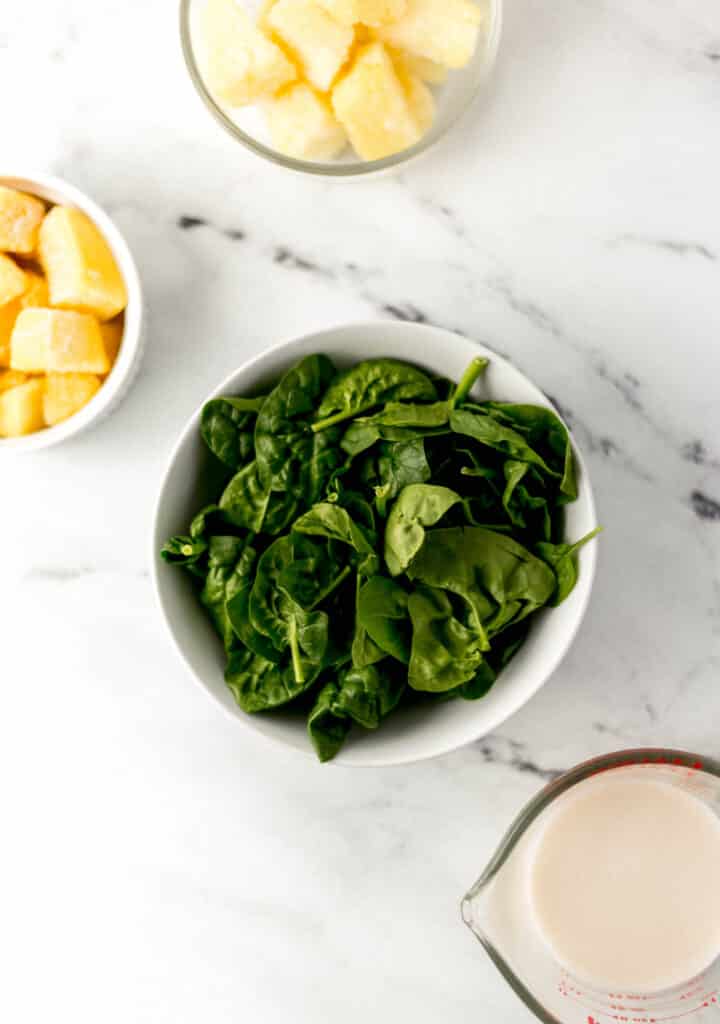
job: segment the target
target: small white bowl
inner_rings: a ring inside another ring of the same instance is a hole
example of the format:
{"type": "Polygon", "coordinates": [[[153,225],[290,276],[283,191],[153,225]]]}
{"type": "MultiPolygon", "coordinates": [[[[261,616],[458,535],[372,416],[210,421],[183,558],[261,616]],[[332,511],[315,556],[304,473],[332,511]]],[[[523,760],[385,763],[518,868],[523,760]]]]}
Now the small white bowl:
{"type": "Polygon", "coordinates": [[[90,198],[72,185],[50,175],[20,172],[12,175],[0,174],[0,185],[32,194],[51,203],[73,206],[85,212],[98,228],[110,246],[126,285],[128,301],[124,314],[124,326],[122,342],[114,365],[97,393],[86,406],[62,423],[22,437],[0,439],[0,452],[28,452],[52,447],[80,433],[103,418],[116,406],[127,391],[137,371],[141,359],[143,343],[143,303],[139,273],[127,243],[109,216],[90,198]]]}
{"type": "MultiPolygon", "coordinates": [[[[454,700],[426,709],[409,709],[392,714],[376,731],[353,730],[334,763],[374,766],[409,763],[444,754],[475,740],[494,729],[530,699],[556,669],[571,644],[587,608],[595,572],[596,544],[581,549],[579,582],[564,604],[538,614],[528,639],[487,696],[477,701],[454,700]]],[[[183,430],[171,456],[158,496],[152,535],[153,580],[162,613],[176,647],[197,682],[238,721],[270,739],[312,755],[303,718],[289,710],[248,716],[237,706],[224,681],[224,651],[195,595],[188,575],[160,559],[160,548],[171,535],[184,532],[194,513],[215,496],[208,491],[206,470],[211,458],[199,435],[200,406],[183,430]]],[[[364,358],[390,356],[457,380],[474,356],[485,355],[492,361],[475,393],[505,401],[552,406],[543,393],[509,362],[483,346],[440,328],[401,322],[374,322],[343,326],[300,337],[270,349],[241,366],[205,398],[251,393],[273,384],[294,362],[311,353],[324,352],[342,369],[364,358]]],[[[579,498],[567,507],[567,536],[580,538],[597,526],[593,497],[585,463],[573,440],[579,473],[579,498]]]]}

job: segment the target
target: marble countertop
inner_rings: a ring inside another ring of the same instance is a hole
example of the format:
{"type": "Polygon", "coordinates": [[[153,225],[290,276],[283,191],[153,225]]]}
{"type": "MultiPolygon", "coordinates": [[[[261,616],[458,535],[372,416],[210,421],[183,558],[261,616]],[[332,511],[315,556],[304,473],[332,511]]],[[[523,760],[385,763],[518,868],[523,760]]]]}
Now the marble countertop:
{"type": "Polygon", "coordinates": [[[521,805],[557,772],[588,756],[628,745],[667,744],[720,755],[720,217],[720,20],[715,0],[508,0],[499,64],[487,97],[435,152],[397,176],[351,185],[306,180],[269,168],[238,148],[208,117],[186,79],[179,52],[174,4],[161,0],[27,0],[0,27],[0,93],[3,97],[2,165],[48,169],[86,189],[117,219],[140,263],[151,319],[146,359],[136,385],[117,412],[93,432],[48,453],[0,458],[2,536],[0,765],[4,782],[0,1018],[14,1023],[130,1024],[311,1024],[384,1022],[521,1024],[530,1018],[459,921],[458,902],[521,805]],[[558,400],[588,457],[605,532],[592,606],[570,655],[543,690],[496,734],[438,761],[386,771],[323,767],[265,744],[224,716],[191,681],[171,648],[155,606],[148,575],[150,518],[160,473],[180,425],[217,380],[270,342],[340,321],[402,316],[456,329],[505,353],[558,400]]]}

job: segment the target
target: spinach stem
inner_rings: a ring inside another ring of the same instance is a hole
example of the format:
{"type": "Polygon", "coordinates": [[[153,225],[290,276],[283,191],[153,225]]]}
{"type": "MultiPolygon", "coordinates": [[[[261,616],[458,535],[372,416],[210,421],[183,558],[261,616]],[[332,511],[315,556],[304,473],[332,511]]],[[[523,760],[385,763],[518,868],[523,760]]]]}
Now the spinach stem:
{"type": "Polygon", "coordinates": [[[329,585],[324,591],[320,593],[311,606],[311,610],[315,608],[339,586],[342,582],[352,571],[351,567],[346,565],[334,580],[329,585]]]}
{"type": "Polygon", "coordinates": [[[449,402],[450,409],[454,408],[466,399],[478,378],[483,374],[489,363],[488,359],[484,357],[475,357],[471,362],[463,374],[449,402]]]}
{"type": "Polygon", "coordinates": [[[376,407],[380,403],[376,402],[372,402],[351,411],[342,411],[333,415],[317,421],[311,425],[312,432],[316,433],[326,429],[337,424],[353,418],[376,407]]]}
{"type": "Polygon", "coordinates": [[[289,629],[289,638],[294,676],[296,683],[301,684],[305,683],[305,675],[301,659],[300,650],[297,637],[297,624],[294,618],[290,620],[289,629]]]}

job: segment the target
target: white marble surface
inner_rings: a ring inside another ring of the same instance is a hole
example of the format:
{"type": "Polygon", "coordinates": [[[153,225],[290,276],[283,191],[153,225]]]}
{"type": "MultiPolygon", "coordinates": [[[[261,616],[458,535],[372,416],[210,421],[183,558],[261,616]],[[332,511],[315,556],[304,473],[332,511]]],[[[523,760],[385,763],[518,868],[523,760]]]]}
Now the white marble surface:
{"type": "Polygon", "coordinates": [[[173,1024],[381,1022],[522,1024],[530,1019],[459,922],[457,904],[518,808],[553,773],[589,755],[628,745],[664,742],[720,755],[720,216],[720,16],[715,0],[509,0],[499,66],[488,97],[435,153],[397,177],[355,185],[330,185],[275,172],[239,150],[208,118],[185,77],[178,48],[175,5],[167,0],[27,0],[0,22],[1,166],[48,169],[87,189],[117,218],[140,262],[152,320],[147,356],[137,386],[114,416],[92,433],[53,452],[0,460],[3,567],[0,579],[2,834],[0,1019],[17,1024],[173,1024]],[[588,454],[606,533],[591,612],[569,658],[541,693],[498,734],[437,762],[381,772],[322,767],[265,745],[224,717],[186,676],[159,622],[148,579],[148,529],[159,473],[180,425],[207,390],[243,359],[277,339],[337,321],[405,314],[458,329],[506,352],[562,404],[588,454]]]}

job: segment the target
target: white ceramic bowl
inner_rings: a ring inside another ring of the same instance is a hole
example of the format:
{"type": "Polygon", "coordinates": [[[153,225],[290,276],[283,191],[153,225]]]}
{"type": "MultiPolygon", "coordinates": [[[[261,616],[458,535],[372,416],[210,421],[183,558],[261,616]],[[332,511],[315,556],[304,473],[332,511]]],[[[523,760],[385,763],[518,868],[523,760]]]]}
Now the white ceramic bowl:
{"type": "Polygon", "coordinates": [[[129,302],[125,310],[123,339],[116,360],[108,376],[97,393],[86,406],[67,420],[55,426],[18,438],[0,439],[0,452],[28,452],[52,447],[80,433],[109,413],[126,393],[138,369],[142,351],[143,303],[139,274],[128,245],[111,219],[93,200],[73,186],[53,176],[20,172],[16,174],[0,174],[0,185],[21,190],[53,203],[74,206],[85,212],[101,231],[111,249],[125,281],[129,302]]]}
{"type": "MultiPolygon", "coordinates": [[[[413,762],[445,753],[475,740],[494,729],[531,698],[556,669],[577,633],[589,600],[596,564],[596,544],[581,549],[579,582],[568,599],[557,608],[539,613],[526,643],[487,696],[477,701],[452,700],[429,709],[413,709],[392,714],[376,731],[354,730],[333,763],[376,766],[413,762]]],[[[157,501],[153,533],[153,578],[160,607],[178,652],[200,685],[238,722],[271,739],[314,756],[305,732],[305,721],[290,710],[249,716],[239,709],[224,682],[224,651],[192,589],[188,574],[163,562],[158,553],[170,535],[184,532],[195,511],[215,497],[206,491],[205,470],[211,457],[199,436],[200,407],[186,425],[170,457],[157,501]]],[[[273,347],[240,367],[205,398],[253,392],[273,384],[286,369],[308,353],[325,352],[342,369],[364,358],[388,356],[409,361],[427,369],[458,379],[474,355],[487,355],[492,362],[474,393],[481,397],[551,406],[544,394],[517,369],[487,348],[446,330],[404,322],[352,324],[311,334],[273,347]]],[[[575,445],[579,474],[579,498],[567,507],[567,533],[570,538],[580,538],[596,526],[594,502],[584,460],[575,445]]]]}

